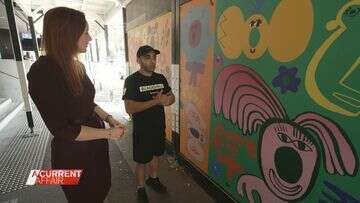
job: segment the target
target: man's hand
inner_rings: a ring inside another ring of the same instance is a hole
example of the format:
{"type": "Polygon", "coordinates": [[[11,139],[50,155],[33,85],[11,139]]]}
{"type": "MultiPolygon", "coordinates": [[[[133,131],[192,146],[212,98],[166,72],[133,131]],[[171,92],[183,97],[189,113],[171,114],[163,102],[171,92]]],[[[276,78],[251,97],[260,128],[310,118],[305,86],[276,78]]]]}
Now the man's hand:
{"type": "Polygon", "coordinates": [[[115,119],[111,116],[109,119],[109,123],[108,121],[110,127],[117,127],[124,128],[125,130],[126,126],[115,119]]]}
{"type": "Polygon", "coordinates": [[[162,105],[165,106],[169,104],[171,99],[171,95],[173,94],[162,94],[163,90],[161,90],[156,94],[157,95],[152,98],[157,101],[158,105],[162,105]]]}

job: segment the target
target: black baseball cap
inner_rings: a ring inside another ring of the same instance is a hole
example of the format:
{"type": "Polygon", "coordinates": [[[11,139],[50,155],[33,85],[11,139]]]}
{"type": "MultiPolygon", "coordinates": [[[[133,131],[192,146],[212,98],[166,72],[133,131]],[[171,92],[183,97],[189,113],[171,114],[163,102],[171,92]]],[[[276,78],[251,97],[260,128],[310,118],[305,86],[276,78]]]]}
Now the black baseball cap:
{"type": "Polygon", "coordinates": [[[137,57],[143,56],[151,52],[154,52],[156,55],[161,53],[160,52],[160,51],[155,49],[152,47],[148,45],[146,45],[139,47],[139,48],[137,52],[137,57]]]}

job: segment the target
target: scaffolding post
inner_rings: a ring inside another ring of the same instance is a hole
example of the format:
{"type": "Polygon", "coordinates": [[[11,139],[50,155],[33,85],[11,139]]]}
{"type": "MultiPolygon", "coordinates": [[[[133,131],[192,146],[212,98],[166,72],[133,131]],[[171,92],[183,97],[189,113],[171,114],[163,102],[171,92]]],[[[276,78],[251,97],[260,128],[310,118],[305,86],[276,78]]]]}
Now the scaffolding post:
{"type": "Polygon", "coordinates": [[[30,129],[30,134],[27,134],[23,136],[25,137],[35,136],[38,135],[34,133],[34,124],[32,115],[30,102],[28,94],[27,83],[24,64],[22,56],[22,50],[16,25],[15,14],[14,16],[13,0],[5,0],[5,4],[8,22],[11,35],[12,43],[13,48],[16,61],[17,68],[21,89],[22,95],[26,112],[27,122],[28,122],[28,126],[30,129]]]}

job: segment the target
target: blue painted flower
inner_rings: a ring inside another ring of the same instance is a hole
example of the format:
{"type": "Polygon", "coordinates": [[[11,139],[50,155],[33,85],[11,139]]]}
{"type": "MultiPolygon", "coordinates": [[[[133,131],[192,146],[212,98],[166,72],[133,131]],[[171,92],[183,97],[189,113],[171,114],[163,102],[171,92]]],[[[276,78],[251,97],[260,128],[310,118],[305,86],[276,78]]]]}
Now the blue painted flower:
{"type": "Polygon", "coordinates": [[[215,177],[219,177],[223,175],[220,164],[219,163],[217,160],[214,160],[210,162],[211,171],[212,171],[215,177]]]}
{"type": "Polygon", "coordinates": [[[300,83],[301,79],[297,77],[296,78],[297,71],[298,71],[296,67],[290,68],[288,68],[284,66],[280,66],[278,72],[279,70],[279,74],[272,80],[272,83],[274,87],[278,87],[281,89],[281,93],[283,94],[287,92],[287,91],[296,92],[298,91],[298,87],[300,83]]]}

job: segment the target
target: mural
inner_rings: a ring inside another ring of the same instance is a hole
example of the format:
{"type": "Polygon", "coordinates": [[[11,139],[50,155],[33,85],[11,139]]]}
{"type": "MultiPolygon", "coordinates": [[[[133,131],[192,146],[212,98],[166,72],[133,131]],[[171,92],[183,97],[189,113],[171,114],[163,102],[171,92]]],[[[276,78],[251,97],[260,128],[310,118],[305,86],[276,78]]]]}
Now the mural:
{"type": "Polygon", "coordinates": [[[323,191],[323,194],[324,198],[319,199],[319,203],[334,202],[338,203],[342,202],[353,203],[360,203],[360,200],[355,198],[344,191],[335,185],[327,181],[324,181],[324,185],[326,186],[327,190],[328,191],[323,191]]]}
{"type": "Polygon", "coordinates": [[[347,116],[360,116],[360,83],[356,82],[360,77],[360,52],[352,46],[348,46],[360,35],[360,0],[354,0],[347,3],[339,9],[335,20],[329,21],[326,25],[326,29],[329,31],[334,31],[323,43],[318,50],[317,50],[309,63],[306,75],[306,88],[309,94],[318,104],[327,109],[347,116]],[[337,67],[332,69],[333,73],[327,77],[320,77],[328,71],[329,67],[337,67]]]}
{"type": "Polygon", "coordinates": [[[209,34],[209,18],[210,12],[208,6],[198,6],[200,7],[193,8],[188,11],[187,14],[182,17],[181,30],[181,44],[185,54],[186,60],[187,60],[185,66],[190,75],[189,86],[197,86],[197,78],[199,74],[204,74],[204,69],[205,67],[203,62],[208,53],[209,46],[212,44],[212,36],[214,35],[209,34]]]}
{"type": "Polygon", "coordinates": [[[208,151],[210,128],[211,90],[213,55],[213,43],[215,26],[214,22],[215,14],[215,5],[209,4],[208,0],[198,0],[187,3],[181,6],[180,11],[180,22],[181,29],[180,38],[181,42],[180,59],[180,129],[181,136],[180,143],[180,152],[187,158],[204,171],[206,172],[208,167],[208,151]]]}
{"type": "Polygon", "coordinates": [[[215,2],[216,9],[213,70],[211,118],[208,157],[208,176],[239,202],[359,202],[360,194],[357,189],[360,181],[359,166],[360,137],[359,117],[360,98],[359,73],[360,56],[355,42],[358,37],[360,29],[360,0],[278,0],[274,1],[254,0],[233,0],[215,2]]]}
{"type": "Polygon", "coordinates": [[[303,199],[312,188],[319,169],[319,153],[325,153],[324,164],[328,173],[334,175],[334,174],[355,176],[358,164],[355,152],[348,142],[345,134],[341,128],[331,120],[313,112],[302,113],[293,119],[289,118],[280,102],[260,76],[251,68],[241,65],[232,65],[223,69],[218,76],[215,84],[214,95],[215,112],[224,114],[225,118],[230,120],[241,129],[244,135],[249,135],[255,132],[260,128],[258,150],[259,166],[262,174],[262,178],[247,174],[241,175],[237,187],[238,193],[248,198],[250,202],[254,202],[252,192],[256,191],[262,201],[271,202],[282,202],[303,199]],[[316,142],[315,138],[319,138],[321,147],[316,142]]]}
{"type": "MultiPolygon", "coordinates": [[[[239,153],[244,153],[244,155],[248,156],[256,160],[256,153],[255,143],[251,140],[241,137],[234,133],[225,130],[223,126],[219,122],[214,131],[215,136],[213,143],[213,150],[216,151],[216,159],[219,164],[226,166],[227,170],[226,171],[226,181],[230,181],[237,174],[242,174],[244,171],[243,167],[238,163],[237,164],[236,158],[239,153]],[[245,148],[247,152],[241,152],[245,148]]],[[[216,166],[209,166],[215,169],[217,169],[212,167],[218,167],[216,166]]]]}
{"type": "Polygon", "coordinates": [[[185,108],[187,131],[186,133],[188,137],[187,138],[187,150],[196,161],[200,162],[204,161],[205,155],[204,148],[207,144],[207,140],[208,138],[205,133],[205,124],[197,108],[193,103],[190,102],[185,104],[185,108]]]}
{"type": "MultiPolygon", "coordinates": [[[[129,31],[128,32],[128,46],[129,60],[130,72],[133,73],[139,69],[136,60],[136,53],[138,48],[143,45],[147,44],[159,50],[160,50],[161,54],[157,56],[157,69],[154,71],[161,73],[166,77],[170,86],[172,84],[171,77],[171,17],[171,13],[168,13],[129,31]]],[[[166,121],[166,138],[171,141],[171,136],[172,116],[171,107],[165,107],[166,121]]]]}
{"type": "MultiPolygon", "coordinates": [[[[360,28],[360,0],[277,0],[273,1],[257,0],[239,0],[223,1],[191,0],[180,8],[180,128],[180,153],[238,202],[360,202],[360,194],[358,190],[360,181],[359,166],[360,139],[359,135],[360,95],[360,57],[357,44],[360,28]]],[[[166,58],[159,59],[160,69],[170,80],[170,31],[171,15],[167,14],[129,32],[130,65],[135,69],[136,62],[134,56],[138,46],[147,43],[160,49],[166,58]]]]}
{"type": "Polygon", "coordinates": [[[302,54],[307,46],[313,30],[313,10],[311,0],[283,0],[279,2],[273,13],[269,22],[261,13],[266,3],[258,0],[249,6],[256,8],[250,12],[251,16],[246,19],[242,10],[237,4],[225,9],[218,20],[217,29],[217,34],[218,42],[225,56],[231,59],[235,59],[239,57],[243,51],[247,58],[255,59],[260,58],[268,50],[274,59],[283,62],[292,60],[302,54]],[[288,43],[292,44],[290,47],[288,43]]]}

